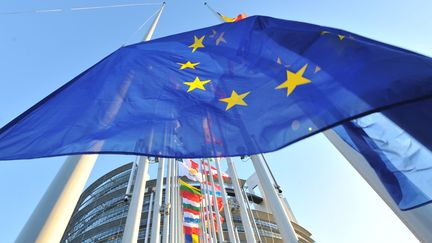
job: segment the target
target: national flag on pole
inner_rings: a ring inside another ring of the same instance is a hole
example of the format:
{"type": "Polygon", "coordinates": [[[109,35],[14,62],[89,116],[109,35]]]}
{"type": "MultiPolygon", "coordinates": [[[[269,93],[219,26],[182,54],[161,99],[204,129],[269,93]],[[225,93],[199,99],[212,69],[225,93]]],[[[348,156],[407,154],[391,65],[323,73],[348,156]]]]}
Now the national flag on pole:
{"type": "MultiPolygon", "coordinates": [[[[208,227],[210,226],[210,222],[208,221],[212,220],[214,223],[215,228],[216,232],[218,231],[218,227],[217,220],[216,212],[212,212],[212,214],[204,210],[204,219],[206,223],[206,227],[208,227]]],[[[217,212],[221,221],[221,223],[223,223],[225,219],[224,218],[221,214],[220,216],[220,212],[217,212]]]]}
{"type": "Polygon", "coordinates": [[[184,160],[181,162],[179,162],[179,176],[185,176],[189,179],[193,181],[197,181],[201,182],[202,181],[202,177],[201,173],[198,172],[198,167],[199,167],[197,163],[191,160],[184,160]]]}
{"type": "Polygon", "coordinates": [[[216,196],[217,206],[219,212],[222,211],[223,207],[223,202],[222,198],[221,189],[219,185],[215,183],[214,185],[215,187],[215,194],[214,196],[213,189],[210,181],[205,183],[208,185],[208,190],[204,188],[201,189],[202,194],[208,194],[210,199],[210,205],[213,206],[214,206],[214,201],[213,197],[216,196]]]}
{"type": "MultiPolygon", "coordinates": [[[[223,157],[272,152],[300,140],[358,117],[417,101],[423,101],[432,99],[432,58],[338,29],[260,16],[254,16],[232,23],[226,23],[120,48],[51,94],[0,129],[0,160],[26,159],[51,156],[90,153],[131,154],[163,157],[194,158],[223,157]],[[214,146],[214,139],[207,143],[203,120],[211,121],[212,134],[223,146],[214,146]]],[[[427,116],[431,112],[414,107],[416,115],[427,116]]],[[[423,146],[432,147],[432,141],[426,139],[423,146]]]]}
{"type": "MultiPolygon", "coordinates": [[[[201,162],[205,165],[204,166],[203,170],[205,174],[212,174],[214,179],[218,179],[219,174],[218,173],[216,168],[212,166],[210,166],[210,172],[208,168],[208,163],[204,161],[201,162]]],[[[230,180],[229,179],[229,175],[223,171],[221,171],[222,177],[224,181],[230,180]]]]}
{"type": "Polygon", "coordinates": [[[225,16],[218,12],[217,13],[222,19],[223,20],[226,22],[235,22],[246,18],[247,16],[247,14],[243,13],[239,14],[238,16],[234,18],[225,16]]]}
{"type": "MultiPolygon", "coordinates": [[[[208,185],[208,190],[204,188],[201,189],[201,190],[203,194],[206,193],[210,195],[214,195],[213,190],[211,182],[207,181],[208,182],[204,182],[208,185]]],[[[215,192],[217,197],[221,197],[222,196],[221,191],[221,189],[219,185],[215,183],[214,185],[215,189],[215,192]]]]}
{"type": "Polygon", "coordinates": [[[200,210],[201,194],[200,190],[183,181],[184,180],[180,180],[180,193],[182,197],[183,213],[183,218],[184,220],[183,225],[185,236],[185,242],[198,243],[199,239],[200,231],[200,210]]]}

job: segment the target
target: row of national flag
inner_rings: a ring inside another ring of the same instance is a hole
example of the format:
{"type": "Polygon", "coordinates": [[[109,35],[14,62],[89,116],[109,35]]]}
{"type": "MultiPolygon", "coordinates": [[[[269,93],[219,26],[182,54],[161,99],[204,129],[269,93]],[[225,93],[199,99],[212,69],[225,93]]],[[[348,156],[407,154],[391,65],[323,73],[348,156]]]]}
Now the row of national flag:
{"type": "MultiPolygon", "coordinates": [[[[180,194],[182,198],[183,212],[183,222],[185,237],[185,241],[194,243],[199,241],[199,237],[201,235],[201,224],[203,224],[203,228],[210,227],[209,221],[212,220],[215,226],[215,230],[218,230],[216,222],[216,214],[219,214],[223,209],[222,193],[220,185],[206,181],[200,171],[203,171],[206,176],[211,175],[217,178],[218,174],[212,172],[217,170],[204,161],[201,161],[201,166],[204,167],[200,169],[200,165],[196,162],[190,159],[179,162],[179,176],[184,176],[193,181],[200,182],[200,189],[193,186],[180,179],[180,194]],[[207,206],[215,208],[214,212],[210,213],[207,206]],[[217,205],[213,205],[216,200],[217,205]],[[210,170],[204,169],[210,167],[210,170]]],[[[226,180],[230,179],[227,174],[223,172],[222,177],[226,180]]],[[[225,219],[221,216],[220,216],[222,223],[225,219]]]]}
{"type": "MultiPolygon", "coordinates": [[[[200,167],[198,163],[190,159],[186,159],[179,163],[179,170],[180,176],[186,176],[189,180],[202,182],[202,174],[200,171],[200,167]]],[[[219,173],[218,173],[216,168],[210,165],[206,162],[202,160],[203,167],[202,165],[202,170],[206,175],[210,174],[212,175],[214,179],[218,179],[219,173]],[[207,168],[210,167],[210,170],[207,168]]],[[[225,182],[229,180],[229,175],[221,170],[221,175],[223,179],[225,182]]]]}
{"type": "Polygon", "coordinates": [[[199,241],[200,230],[200,226],[201,218],[200,220],[201,208],[201,194],[200,190],[190,185],[182,180],[178,180],[180,181],[180,193],[182,198],[183,212],[183,221],[184,219],[183,225],[185,237],[185,242],[198,243],[199,241]]]}

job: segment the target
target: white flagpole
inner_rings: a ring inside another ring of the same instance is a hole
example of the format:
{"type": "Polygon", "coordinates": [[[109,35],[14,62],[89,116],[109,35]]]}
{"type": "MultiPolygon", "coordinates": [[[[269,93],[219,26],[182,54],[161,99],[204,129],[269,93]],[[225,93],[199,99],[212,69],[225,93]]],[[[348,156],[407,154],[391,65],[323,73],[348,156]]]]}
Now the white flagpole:
{"type": "Polygon", "coordinates": [[[215,162],[217,171],[219,176],[218,175],[218,180],[221,190],[223,203],[224,205],[224,211],[226,224],[227,226],[228,234],[230,242],[236,243],[238,241],[237,240],[234,233],[234,229],[231,212],[229,206],[225,187],[220,167],[220,163],[221,159],[217,158],[215,162]]]}
{"type": "Polygon", "coordinates": [[[137,173],[134,185],[132,197],[129,207],[123,236],[122,243],[130,243],[138,241],[138,236],[140,224],[143,203],[148,170],[149,162],[148,157],[144,156],[139,156],[138,168],[137,173]]]}
{"type": "Polygon", "coordinates": [[[143,41],[147,41],[151,40],[152,37],[158,23],[165,6],[165,4],[167,3],[163,2],[161,9],[160,9],[158,14],[155,19],[147,34],[143,40],[143,41]]]}
{"type": "MultiPolygon", "coordinates": [[[[208,211],[206,212],[207,214],[207,216],[210,221],[211,231],[212,236],[215,241],[217,241],[216,230],[216,228],[213,215],[213,209],[211,205],[211,201],[210,190],[208,183],[208,175],[206,175],[205,173],[203,174],[205,179],[204,178],[205,195],[207,199],[208,205],[207,203],[208,211]]],[[[201,165],[203,171],[205,169],[204,164],[202,160],[201,159],[201,165]]]]}
{"type": "Polygon", "coordinates": [[[163,227],[162,242],[164,243],[168,243],[169,241],[169,230],[171,209],[170,198],[171,177],[172,165],[172,159],[168,159],[167,162],[167,169],[165,183],[165,193],[164,222],[163,227]]]}
{"type": "Polygon", "coordinates": [[[384,186],[375,172],[369,164],[369,163],[365,158],[342,139],[332,130],[328,130],[323,133],[328,139],[339,151],[374,190],[384,201],[417,238],[420,242],[432,242],[432,232],[431,228],[432,222],[432,204],[428,204],[406,211],[401,211],[397,205],[396,205],[384,186]]]}
{"type": "Polygon", "coordinates": [[[200,219],[200,230],[199,239],[199,243],[203,243],[204,241],[203,235],[204,235],[203,221],[202,212],[202,203],[200,200],[200,213],[199,211],[200,219]]]}
{"type": "Polygon", "coordinates": [[[208,226],[209,238],[210,243],[213,243],[214,238],[212,229],[214,229],[214,227],[212,227],[212,221],[209,216],[210,211],[209,204],[209,200],[207,191],[206,186],[206,182],[205,175],[202,162],[201,163],[200,168],[201,178],[202,176],[201,189],[202,193],[204,193],[204,206],[205,210],[204,215],[205,220],[208,221],[207,226],[208,226]]]}
{"type": "Polygon", "coordinates": [[[241,242],[240,239],[238,231],[238,227],[236,225],[235,229],[235,233],[237,241],[237,242],[241,242]]]}
{"type": "Polygon", "coordinates": [[[152,243],[160,243],[160,226],[162,197],[162,193],[164,177],[164,164],[166,159],[164,158],[159,158],[159,162],[157,178],[155,194],[155,199],[152,222],[151,240],[149,241],[152,243]]]}
{"type": "Polygon", "coordinates": [[[174,229],[174,242],[177,243],[180,241],[180,235],[179,237],[180,231],[180,227],[182,227],[183,223],[183,221],[180,215],[179,205],[179,201],[183,200],[182,199],[179,195],[178,180],[178,173],[176,169],[177,165],[176,161],[173,169],[174,179],[173,187],[174,193],[173,203],[173,207],[174,223],[175,224],[174,229]]]}
{"type": "Polygon", "coordinates": [[[251,159],[257,174],[259,180],[263,188],[265,198],[267,199],[268,204],[278,226],[280,232],[282,236],[284,242],[291,243],[297,243],[298,241],[297,237],[288,215],[276,191],[272,181],[270,179],[261,159],[258,155],[252,155],[251,159]]]}
{"type": "Polygon", "coordinates": [[[242,222],[244,229],[246,237],[247,242],[257,242],[254,233],[252,225],[246,209],[245,200],[243,197],[242,191],[238,181],[238,178],[234,163],[232,162],[231,158],[227,157],[226,159],[228,164],[229,172],[232,182],[233,188],[234,186],[235,195],[240,207],[239,207],[241,215],[242,222]]]}
{"type": "Polygon", "coordinates": [[[250,216],[251,220],[253,224],[254,229],[256,233],[257,239],[258,237],[258,242],[262,242],[261,236],[260,236],[258,227],[255,221],[255,218],[247,196],[247,192],[244,190],[244,186],[242,189],[242,192],[244,196],[246,199],[247,210],[250,216]]]}
{"type": "Polygon", "coordinates": [[[91,155],[69,156],[64,163],[55,177],[30,217],[18,236],[15,242],[20,243],[36,242],[40,243],[51,242],[60,242],[69,221],[92,170],[98,156],[96,153],[91,155]]]}
{"type": "MultiPolygon", "coordinates": [[[[143,202],[147,177],[146,179],[149,163],[148,157],[144,157],[140,156],[139,161],[138,167],[143,166],[142,170],[138,172],[135,181],[134,195],[132,195],[132,199],[129,207],[123,236],[122,243],[133,243],[137,242],[140,224],[143,202]],[[135,188],[139,186],[139,190],[135,188]]],[[[143,41],[147,41],[151,40],[155,30],[165,6],[165,1],[161,7],[148,32],[143,41]]],[[[130,185],[128,182],[128,186],[126,192],[126,197],[128,197],[128,191],[130,191],[130,185]]],[[[133,171],[130,172],[133,173],[133,171]]],[[[149,210],[150,213],[150,207],[149,210]]]]}
{"type": "Polygon", "coordinates": [[[155,192],[151,192],[148,210],[147,219],[146,229],[144,243],[148,243],[148,239],[150,231],[151,216],[152,208],[154,193],[155,192]]]}
{"type": "MultiPolygon", "coordinates": [[[[219,242],[224,242],[223,232],[222,228],[221,219],[219,214],[218,203],[217,204],[216,190],[215,188],[213,175],[210,163],[210,159],[208,160],[207,161],[207,167],[209,172],[210,180],[211,185],[213,193],[213,202],[215,210],[218,229],[219,242]]],[[[218,178],[222,177],[221,173],[220,175],[219,173],[218,178]]]]}
{"type": "MultiPolygon", "coordinates": [[[[179,223],[178,221],[179,229],[179,238],[180,238],[179,242],[184,243],[185,241],[185,237],[183,225],[183,212],[182,208],[183,202],[181,197],[179,196],[178,197],[178,215],[179,223]]],[[[176,167],[177,183],[177,195],[181,195],[180,194],[180,185],[178,180],[179,170],[178,163],[176,163],[176,167]]]]}
{"type": "Polygon", "coordinates": [[[174,199],[175,193],[175,164],[177,163],[174,159],[169,162],[170,164],[171,162],[170,183],[170,195],[171,193],[169,202],[171,206],[171,211],[169,215],[169,242],[174,242],[175,237],[174,228],[175,226],[176,228],[175,213],[175,197],[174,199]]]}
{"type": "Polygon", "coordinates": [[[182,199],[179,195],[178,188],[178,180],[176,168],[175,169],[176,166],[175,165],[173,169],[174,177],[174,186],[173,190],[174,190],[173,210],[175,226],[174,227],[174,233],[175,239],[174,237],[174,242],[178,243],[180,238],[179,237],[179,229],[183,223],[179,215],[178,211],[179,211],[178,205],[178,201],[182,199]]]}

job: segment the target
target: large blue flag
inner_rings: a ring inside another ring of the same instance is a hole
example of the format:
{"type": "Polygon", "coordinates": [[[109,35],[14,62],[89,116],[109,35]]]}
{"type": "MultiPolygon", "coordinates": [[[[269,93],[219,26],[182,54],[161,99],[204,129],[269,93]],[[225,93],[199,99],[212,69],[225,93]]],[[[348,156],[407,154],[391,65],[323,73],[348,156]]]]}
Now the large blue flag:
{"type": "Polygon", "coordinates": [[[406,210],[421,206],[432,201],[432,151],[427,147],[431,145],[432,133],[432,116],[429,111],[432,106],[432,99],[418,102],[389,109],[382,113],[376,113],[357,119],[334,128],[334,130],[341,138],[364,157],[376,174],[394,201],[402,210],[406,210]]]}
{"type": "Polygon", "coordinates": [[[432,98],[432,59],[412,52],[375,41],[341,30],[314,25],[265,17],[251,17],[241,21],[218,25],[124,47],[119,49],[50,95],[15,119],[0,130],[0,159],[5,160],[31,158],[84,153],[110,153],[150,155],[170,157],[202,157],[231,156],[273,151],[325,129],[366,114],[406,103],[432,98]]]}

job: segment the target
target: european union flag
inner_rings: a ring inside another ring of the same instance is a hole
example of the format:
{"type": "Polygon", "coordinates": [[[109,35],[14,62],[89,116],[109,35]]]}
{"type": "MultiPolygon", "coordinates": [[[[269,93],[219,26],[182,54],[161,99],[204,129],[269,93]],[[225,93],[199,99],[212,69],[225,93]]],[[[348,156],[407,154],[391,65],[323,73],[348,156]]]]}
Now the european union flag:
{"type": "Polygon", "coordinates": [[[0,160],[21,159],[83,153],[104,153],[135,154],[182,158],[232,156],[273,151],[328,128],[372,112],[415,101],[432,98],[432,59],[415,53],[365,38],[345,31],[315,25],[257,16],[233,23],[227,23],[124,47],[116,51],[41,101],[0,130],[0,160]]]}
{"type": "Polygon", "coordinates": [[[410,104],[404,105],[389,109],[382,113],[376,113],[357,119],[334,128],[335,132],[347,143],[355,150],[361,154],[376,174],[387,191],[401,210],[406,210],[421,206],[432,201],[432,151],[427,147],[431,145],[432,133],[432,116],[429,111],[432,104],[432,100],[425,100],[410,104]]]}

